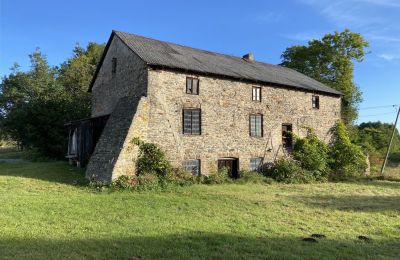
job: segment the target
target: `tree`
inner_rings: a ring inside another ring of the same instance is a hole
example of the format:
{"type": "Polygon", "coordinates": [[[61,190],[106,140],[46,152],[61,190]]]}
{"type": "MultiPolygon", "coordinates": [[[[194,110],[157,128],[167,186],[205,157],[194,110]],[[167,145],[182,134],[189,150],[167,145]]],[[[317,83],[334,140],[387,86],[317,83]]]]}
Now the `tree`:
{"type": "MultiPolygon", "coordinates": [[[[357,126],[357,134],[355,138],[354,142],[362,147],[366,151],[371,154],[383,157],[386,151],[391,134],[392,133],[393,125],[391,124],[379,122],[365,122],[357,126]]],[[[391,152],[400,152],[400,135],[398,130],[396,128],[392,146],[391,152]]]]}
{"type": "Polygon", "coordinates": [[[332,139],[328,154],[330,159],[329,165],[332,171],[331,177],[334,179],[345,179],[349,177],[358,176],[364,173],[367,166],[366,163],[366,157],[363,153],[360,147],[352,143],[349,136],[348,132],[344,123],[338,122],[335,126],[332,132],[332,139]]]}
{"type": "Polygon", "coordinates": [[[2,134],[19,143],[22,147],[35,149],[42,155],[50,157],[61,157],[65,154],[68,137],[67,129],[63,126],[66,122],[88,117],[90,113],[89,95],[87,93],[89,83],[94,74],[96,65],[100,58],[104,45],[90,43],[86,49],[77,46],[74,50],[74,55],[59,67],[50,67],[46,58],[38,49],[30,55],[31,67],[29,71],[21,72],[18,65],[14,65],[9,75],[3,78],[0,84],[0,125],[2,134]]]}
{"type": "Polygon", "coordinates": [[[369,45],[360,34],[352,32],[347,29],[342,32],[336,32],[332,34],[327,34],[320,40],[313,40],[309,41],[307,46],[302,46],[298,45],[287,48],[282,55],[282,61],[281,65],[290,68],[294,69],[331,87],[343,93],[342,102],[342,119],[348,125],[352,124],[357,117],[357,104],[361,102],[362,98],[362,93],[354,82],[353,77],[354,66],[353,61],[361,62],[365,54],[365,48],[369,45]]]}

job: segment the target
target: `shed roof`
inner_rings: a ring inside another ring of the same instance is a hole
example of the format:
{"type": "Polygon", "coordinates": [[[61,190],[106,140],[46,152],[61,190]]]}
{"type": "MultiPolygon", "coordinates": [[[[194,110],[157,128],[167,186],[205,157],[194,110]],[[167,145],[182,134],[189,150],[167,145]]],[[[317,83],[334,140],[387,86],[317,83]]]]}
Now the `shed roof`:
{"type": "MultiPolygon", "coordinates": [[[[113,31],[111,38],[116,35],[134,52],[145,62],[150,66],[155,66],[188,71],[223,76],[239,80],[245,80],[255,82],[275,84],[313,92],[320,92],[333,95],[342,95],[342,93],[323,84],[307,76],[292,69],[286,68],[278,65],[274,65],[256,61],[249,61],[242,58],[203,50],[158,40],[152,39],[137,35],[118,31],[113,31]]],[[[91,85],[90,90],[94,82],[95,75],[91,85]]]]}

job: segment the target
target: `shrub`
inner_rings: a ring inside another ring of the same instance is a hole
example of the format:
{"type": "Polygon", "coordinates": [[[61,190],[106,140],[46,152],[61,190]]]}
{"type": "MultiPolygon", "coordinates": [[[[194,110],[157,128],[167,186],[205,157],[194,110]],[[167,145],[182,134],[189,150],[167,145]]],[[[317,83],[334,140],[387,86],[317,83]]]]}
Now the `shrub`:
{"type": "Polygon", "coordinates": [[[228,182],[232,182],[232,180],[229,176],[228,174],[228,170],[225,168],[223,168],[217,172],[211,173],[208,175],[203,176],[203,178],[202,183],[207,184],[220,184],[228,182]]]}
{"type": "Polygon", "coordinates": [[[162,188],[159,177],[156,174],[152,173],[144,173],[142,174],[137,176],[137,184],[135,187],[136,190],[157,190],[161,188],[162,188]]]}
{"type": "Polygon", "coordinates": [[[168,172],[164,179],[164,182],[167,183],[180,186],[188,186],[197,183],[201,183],[201,181],[203,176],[196,176],[189,172],[185,171],[184,170],[180,168],[176,168],[171,171],[168,172]]]}
{"type": "Polygon", "coordinates": [[[139,152],[137,164],[137,175],[139,176],[146,173],[154,173],[160,177],[165,177],[170,170],[171,170],[171,166],[169,162],[166,158],[165,153],[156,145],[152,143],[147,143],[143,141],[138,138],[134,138],[132,142],[139,147],[139,152]]]}
{"type": "Polygon", "coordinates": [[[315,179],[311,173],[301,168],[300,163],[296,161],[291,158],[282,158],[277,160],[273,167],[266,172],[266,176],[271,177],[279,182],[288,183],[307,183],[315,181],[315,179]]]}
{"type": "Polygon", "coordinates": [[[333,133],[332,137],[331,146],[329,152],[329,165],[332,171],[331,178],[335,180],[339,180],[359,176],[364,173],[367,166],[366,161],[366,157],[363,153],[360,147],[356,145],[351,143],[347,130],[343,122],[339,122],[333,129],[333,133]]]}
{"type": "Polygon", "coordinates": [[[112,186],[117,189],[131,189],[138,184],[137,176],[136,175],[126,176],[128,175],[124,175],[117,178],[117,179],[113,181],[112,186]]]}
{"type": "Polygon", "coordinates": [[[294,159],[298,161],[301,167],[312,175],[318,181],[327,181],[329,173],[328,160],[328,153],[329,149],[327,145],[315,135],[315,133],[311,130],[310,134],[304,138],[295,137],[295,143],[292,155],[294,159]]]}

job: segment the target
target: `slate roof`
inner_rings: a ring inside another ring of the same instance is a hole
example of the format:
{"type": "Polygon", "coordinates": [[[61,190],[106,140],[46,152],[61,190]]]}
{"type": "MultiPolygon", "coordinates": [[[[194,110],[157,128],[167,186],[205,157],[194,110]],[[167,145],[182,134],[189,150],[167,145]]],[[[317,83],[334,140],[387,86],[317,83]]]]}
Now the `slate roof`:
{"type": "Polygon", "coordinates": [[[180,45],[148,38],[132,34],[117,31],[113,31],[112,37],[115,34],[134,52],[145,62],[150,66],[159,66],[167,68],[223,76],[239,80],[244,80],[263,83],[270,83],[313,92],[319,92],[336,95],[342,95],[342,93],[327,86],[307,76],[292,69],[256,61],[248,61],[240,57],[231,56],[180,45]]]}

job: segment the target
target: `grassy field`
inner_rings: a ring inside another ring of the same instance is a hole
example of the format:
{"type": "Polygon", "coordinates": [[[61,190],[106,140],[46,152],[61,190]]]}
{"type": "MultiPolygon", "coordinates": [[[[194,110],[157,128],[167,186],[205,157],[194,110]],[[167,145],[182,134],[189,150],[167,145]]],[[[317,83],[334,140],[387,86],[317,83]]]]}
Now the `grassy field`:
{"type": "Polygon", "coordinates": [[[199,185],[158,192],[151,191],[141,192],[111,191],[97,192],[82,185],[83,172],[62,162],[33,163],[29,162],[2,162],[0,168],[0,259],[129,259],[137,256],[143,259],[166,258],[224,258],[237,259],[262,258],[283,259],[294,258],[317,259],[398,259],[400,255],[400,182],[378,181],[367,181],[355,183],[330,183],[314,185],[258,185],[254,184],[199,185]],[[323,234],[327,237],[316,243],[301,241],[313,233],[323,234]],[[369,241],[358,240],[359,235],[369,237],[369,241]]]}

